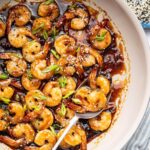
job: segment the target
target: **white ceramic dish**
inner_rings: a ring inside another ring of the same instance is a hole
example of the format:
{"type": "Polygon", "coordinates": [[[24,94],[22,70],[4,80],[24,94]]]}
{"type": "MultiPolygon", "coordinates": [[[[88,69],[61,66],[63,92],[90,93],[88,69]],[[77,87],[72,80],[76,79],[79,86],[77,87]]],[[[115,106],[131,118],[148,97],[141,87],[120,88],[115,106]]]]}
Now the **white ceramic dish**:
{"type": "MultiPolygon", "coordinates": [[[[121,33],[125,41],[125,42],[131,63],[131,79],[127,96],[127,100],[125,102],[118,119],[115,124],[103,139],[96,139],[88,145],[88,150],[92,149],[93,150],[120,150],[123,146],[130,138],[137,128],[143,116],[147,106],[150,93],[149,83],[150,73],[150,61],[148,60],[150,56],[150,52],[147,41],[141,26],[135,16],[130,10],[126,4],[121,0],[95,0],[96,4],[101,7],[106,11],[113,21],[117,26],[121,33]]],[[[5,150],[1,145],[0,146],[0,150],[5,150]]]]}

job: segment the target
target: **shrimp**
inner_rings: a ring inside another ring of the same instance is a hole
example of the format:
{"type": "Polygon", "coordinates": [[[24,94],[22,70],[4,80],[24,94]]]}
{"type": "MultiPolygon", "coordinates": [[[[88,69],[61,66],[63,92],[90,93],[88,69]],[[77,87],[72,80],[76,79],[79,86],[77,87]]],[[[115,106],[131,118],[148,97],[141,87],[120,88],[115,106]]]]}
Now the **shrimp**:
{"type": "Polygon", "coordinates": [[[76,53],[75,44],[76,43],[74,39],[74,38],[71,37],[67,35],[62,35],[58,37],[55,41],[54,46],[56,50],[60,55],[69,54],[75,54],[76,53]]]}
{"type": "Polygon", "coordinates": [[[88,45],[81,45],[79,52],[78,51],[77,56],[79,61],[83,66],[84,67],[88,67],[92,66],[96,64],[96,60],[98,62],[99,66],[102,66],[103,62],[103,58],[102,57],[96,50],[92,48],[87,46],[88,45]]]}
{"type": "Polygon", "coordinates": [[[42,112],[38,118],[33,121],[32,120],[32,125],[38,130],[43,130],[48,128],[53,124],[54,118],[51,111],[49,109],[45,108],[42,112]]]}
{"type": "Polygon", "coordinates": [[[16,48],[22,48],[26,42],[27,43],[29,41],[28,37],[34,40],[37,40],[37,38],[30,32],[28,28],[24,27],[16,27],[12,29],[11,29],[8,35],[8,39],[11,45],[16,48]]]}
{"type": "Polygon", "coordinates": [[[60,110],[60,108],[59,106],[56,110],[55,119],[60,123],[62,127],[66,127],[69,123],[69,122],[73,117],[75,114],[76,113],[72,110],[68,108],[67,107],[65,116],[63,116],[59,114],[60,110]]]}
{"type": "Polygon", "coordinates": [[[110,126],[112,121],[112,117],[111,112],[105,111],[103,112],[99,115],[99,116],[95,118],[89,119],[89,124],[92,129],[96,131],[103,131],[107,130],[110,126]]]}
{"type": "Polygon", "coordinates": [[[87,11],[89,10],[84,10],[83,8],[75,7],[76,8],[72,8],[67,12],[65,14],[66,18],[70,20],[71,20],[71,25],[70,25],[72,29],[77,30],[81,30],[85,28],[88,24],[89,20],[89,15],[87,11]]]}
{"type": "Polygon", "coordinates": [[[0,109],[0,131],[2,131],[6,130],[8,123],[4,120],[5,118],[6,113],[5,112],[3,109],[0,109]]]}
{"type": "Polygon", "coordinates": [[[54,2],[48,3],[48,4],[45,2],[44,2],[40,4],[38,10],[38,15],[43,17],[47,17],[52,21],[58,17],[59,15],[59,9],[56,3],[54,2]]]}
{"type": "Polygon", "coordinates": [[[12,98],[12,97],[14,93],[14,89],[12,87],[8,86],[0,86],[0,98],[5,98],[9,99],[12,98]]]}
{"type": "Polygon", "coordinates": [[[48,53],[50,46],[47,42],[45,43],[43,49],[40,43],[36,41],[29,41],[31,42],[27,42],[23,47],[22,51],[24,59],[30,63],[31,63],[38,59],[45,59],[48,53]]]}
{"type": "Polygon", "coordinates": [[[47,72],[43,71],[48,67],[47,64],[46,60],[42,60],[44,59],[40,60],[35,60],[31,65],[31,74],[35,77],[40,80],[48,79],[53,76],[54,72],[55,71],[45,71],[47,72]]]}
{"type": "Polygon", "coordinates": [[[52,24],[48,18],[45,18],[41,17],[39,18],[38,18],[33,21],[32,32],[34,34],[36,34],[40,36],[44,36],[43,35],[45,31],[47,32],[50,31],[50,30],[52,26],[52,24]]]}
{"type": "Polygon", "coordinates": [[[12,25],[14,21],[15,23],[15,25],[21,27],[19,26],[23,26],[27,24],[30,20],[31,16],[31,12],[28,8],[27,6],[23,5],[17,5],[13,7],[9,10],[9,12],[7,22],[7,33],[9,33],[11,29],[11,25],[12,25]]]}
{"type": "Polygon", "coordinates": [[[46,97],[41,91],[37,90],[33,90],[29,91],[26,95],[25,98],[26,105],[28,109],[32,110],[36,109],[34,107],[38,108],[40,110],[44,104],[46,99],[46,97]]]}
{"type": "Polygon", "coordinates": [[[76,83],[74,79],[75,78],[70,77],[66,77],[66,82],[67,80],[65,87],[61,88],[62,92],[62,94],[63,96],[67,94],[68,92],[73,91],[76,89],[76,83]]]}
{"type": "Polygon", "coordinates": [[[9,117],[9,119],[12,124],[16,124],[21,122],[23,118],[25,113],[24,110],[23,106],[19,103],[15,102],[12,103],[11,102],[8,106],[8,109],[11,115],[12,114],[14,115],[11,117],[9,117]]]}
{"type": "Polygon", "coordinates": [[[105,49],[111,44],[112,38],[110,33],[107,29],[98,27],[97,26],[91,31],[92,33],[90,37],[90,41],[94,47],[100,50],[104,50],[105,49]]]}
{"type": "Polygon", "coordinates": [[[28,72],[24,73],[21,79],[21,82],[24,88],[29,91],[33,90],[37,90],[40,86],[41,84],[41,80],[34,78],[30,72],[29,70],[28,72]]]}
{"type": "MultiPolygon", "coordinates": [[[[73,127],[68,133],[60,145],[63,149],[68,149],[66,148],[74,147],[80,144],[81,144],[81,150],[86,150],[86,142],[87,144],[86,139],[86,134],[84,130],[78,125],[77,125],[73,127]]],[[[64,130],[63,128],[62,131],[61,129],[57,135],[58,138],[61,136],[64,130]]]]}
{"type": "Polygon", "coordinates": [[[4,36],[5,34],[6,27],[5,23],[1,20],[0,21],[0,38],[4,36]]]}
{"type": "Polygon", "coordinates": [[[35,133],[35,132],[30,124],[23,123],[19,123],[21,124],[18,124],[13,128],[11,132],[12,136],[18,139],[22,138],[26,138],[25,139],[27,143],[28,144],[34,141],[35,133]]]}
{"type": "Polygon", "coordinates": [[[60,74],[64,75],[71,76],[76,72],[76,57],[75,57],[71,55],[66,55],[64,56],[63,56],[59,59],[57,63],[62,69],[60,70],[60,74]]]}
{"type": "Polygon", "coordinates": [[[47,97],[46,102],[46,106],[52,107],[56,106],[60,104],[62,99],[62,92],[58,82],[54,81],[50,81],[52,82],[48,82],[45,86],[43,90],[43,92],[47,97]]]}

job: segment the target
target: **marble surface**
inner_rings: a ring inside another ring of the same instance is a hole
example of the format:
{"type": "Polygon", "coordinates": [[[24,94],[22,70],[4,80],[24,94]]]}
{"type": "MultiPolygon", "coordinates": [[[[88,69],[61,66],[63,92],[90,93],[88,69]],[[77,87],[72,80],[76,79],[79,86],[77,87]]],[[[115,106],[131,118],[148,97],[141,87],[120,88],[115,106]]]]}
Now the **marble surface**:
{"type": "MultiPolygon", "coordinates": [[[[124,147],[122,150],[150,150],[150,101],[147,108],[147,111],[146,111],[142,121],[139,126],[137,130],[132,137],[124,147]]],[[[145,31],[148,38],[149,44],[150,46],[150,29],[149,29],[145,30],[145,31]]]]}

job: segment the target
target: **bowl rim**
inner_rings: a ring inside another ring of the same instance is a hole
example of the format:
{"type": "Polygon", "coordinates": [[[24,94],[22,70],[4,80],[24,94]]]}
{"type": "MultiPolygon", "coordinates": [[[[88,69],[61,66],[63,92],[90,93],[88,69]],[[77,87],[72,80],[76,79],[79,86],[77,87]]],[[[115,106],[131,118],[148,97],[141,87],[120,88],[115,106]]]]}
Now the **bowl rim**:
{"type": "Polygon", "coordinates": [[[144,52],[146,60],[145,59],[146,65],[146,74],[147,80],[146,78],[145,88],[146,90],[144,92],[143,103],[140,110],[134,123],[131,127],[129,131],[125,136],[118,144],[114,149],[115,150],[119,150],[125,146],[125,145],[133,135],[137,129],[141,122],[147,108],[149,102],[150,94],[150,59],[149,61],[150,53],[150,47],[147,39],[143,29],[139,21],[136,16],[132,11],[124,0],[115,0],[116,2],[123,10],[128,16],[128,17],[133,24],[135,29],[140,36],[139,37],[144,48],[142,51],[144,52]]]}

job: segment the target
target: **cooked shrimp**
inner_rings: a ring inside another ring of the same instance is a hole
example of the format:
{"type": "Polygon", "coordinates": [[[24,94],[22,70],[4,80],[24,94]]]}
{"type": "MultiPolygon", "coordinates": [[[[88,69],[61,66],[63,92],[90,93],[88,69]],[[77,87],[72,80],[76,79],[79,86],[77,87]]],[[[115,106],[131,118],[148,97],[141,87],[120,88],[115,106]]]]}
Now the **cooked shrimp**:
{"type": "Polygon", "coordinates": [[[24,44],[28,42],[29,41],[28,37],[34,40],[36,40],[36,37],[30,32],[28,28],[22,27],[16,27],[12,29],[11,30],[8,35],[8,39],[11,45],[16,48],[20,48],[24,46],[24,44]]]}
{"type": "Polygon", "coordinates": [[[102,131],[106,130],[110,127],[112,120],[112,116],[110,112],[106,111],[105,111],[101,113],[98,117],[90,119],[89,122],[91,128],[96,131],[102,131]]]}
{"type": "Polygon", "coordinates": [[[105,49],[111,44],[111,40],[112,40],[110,32],[106,29],[105,28],[101,28],[96,26],[95,29],[94,28],[90,37],[90,40],[93,46],[98,49],[100,50],[104,50],[105,49]]]}
{"type": "Polygon", "coordinates": [[[76,57],[75,57],[71,55],[67,55],[63,56],[59,59],[57,63],[62,69],[60,70],[60,74],[64,75],[71,76],[75,73],[76,69],[76,57]]]}
{"type": "MultiPolygon", "coordinates": [[[[63,149],[68,149],[66,148],[74,147],[82,143],[81,150],[86,150],[86,136],[85,131],[78,125],[76,126],[74,126],[69,132],[64,139],[60,145],[63,149]],[[82,148],[84,147],[85,149],[82,148]],[[85,146],[83,146],[84,144],[85,146]]],[[[61,136],[64,130],[63,128],[57,135],[58,138],[61,136]]]]}
{"type": "Polygon", "coordinates": [[[43,49],[40,43],[36,41],[31,41],[29,42],[28,42],[24,45],[22,50],[23,56],[25,60],[31,63],[32,62],[38,59],[45,59],[48,53],[50,46],[47,42],[44,44],[43,49]]]}
{"type": "Polygon", "coordinates": [[[5,23],[1,20],[0,21],[0,38],[4,36],[5,34],[6,27],[5,23]]]}
{"type": "Polygon", "coordinates": [[[22,138],[26,138],[25,139],[28,144],[34,141],[35,133],[35,132],[30,124],[29,124],[22,123],[18,124],[13,128],[11,132],[12,136],[18,139],[22,138]]]}
{"type": "Polygon", "coordinates": [[[43,93],[47,96],[46,103],[47,106],[52,107],[56,106],[60,104],[62,99],[62,92],[58,82],[52,81],[50,82],[48,82],[45,86],[43,90],[43,93]]]}
{"type": "Polygon", "coordinates": [[[66,13],[65,15],[67,19],[71,19],[71,28],[75,30],[81,30],[85,28],[88,24],[89,20],[89,15],[86,9],[85,11],[83,8],[80,8],[76,7],[78,8],[73,8],[67,12],[66,13]]]}
{"type": "Polygon", "coordinates": [[[44,32],[46,31],[46,32],[50,31],[51,27],[52,27],[52,23],[50,22],[49,18],[45,18],[42,17],[35,19],[33,23],[32,29],[32,33],[35,34],[42,36],[43,36],[44,32]]]}
{"type": "Polygon", "coordinates": [[[8,105],[8,109],[11,115],[12,114],[14,115],[11,117],[9,117],[10,123],[15,124],[20,123],[22,120],[24,116],[25,112],[24,108],[23,107],[20,103],[15,102],[11,103],[8,105]]]}
{"type": "Polygon", "coordinates": [[[45,102],[46,98],[44,94],[42,92],[38,90],[33,90],[31,91],[30,91],[26,94],[25,99],[26,105],[28,109],[32,110],[36,109],[33,107],[37,107],[39,109],[42,107],[45,102]]]}
{"type": "Polygon", "coordinates": [[[0,109],[0,131],[2,131],[6,130],[8,124],[4,119],[4,118],[6,114],[4,110],[2,109],[0,109]]]}
{"type": "Polygon", "coordinates": [[[13,7],[9,10],[9,14],[7,20],[7,32],[8,34],[11,29],[11,25],[13,24],[14,21],[15,23],[15,25],[19,26],[23,26],[27,24],[30,20],[31,16],[31,11],[24,5],[17,5],[13,7]]]}
{"type": "Polygon", "coordinates": [[[58,37],[55,41],[54,45],[57,52],[61,55],[68,54],[72,54],[76,53],[75,44],[76,43],[74,39],[71,37],[67,35],[62,35],[58,37]]]}
{"type": "Polygon", "coordinates": [[[14,89],[12,87],[8,86],[0,86],[0,97],[2,98],[6,98],[10,99],[13,95],[14,93],[14,89]]]}
{"type": "Polygon", "coordinates": [[[41,84],[41,80],[34,78],[31,74],[29,70],[27,73],[24,73],[21,79],[21,82],[24,88],[29,91],[33,90],[37,90],[40,86],[41,84]]]}
{"type": "Polygon", "coordinates": [[[59,9],[56,3],[54,2],[53,2],[46,4],[46,2],[44,2],[40,4],[38,10],[38,15],[43,17],[47,17],[50,18],[51,22],[52,21],[58,17],[59,15],[59,9]]]}
{"type": "Polygon", "coordinates": [[[32,121],[32,125],[38,130],[43,130],[48,128],[53,124],[54,118],[52,113],[49,109],[45,108],[38,118],[32,121]]]}
{"type": "Polygon", "coordinates": [[[60,113],[60,108],[59,106],[56,110],[55,119],[60,123],[62,127],[66,127],[69,123],[70,119],[72,119],[75,114],[76,113],[72,110],[68,108],[67,107],[65,116],[60,115],[59,111],[60,113]]]}
{"type": "Polygon", "coordinates": [[[61,88],[63,96],[67,94],[68,92],[73,91],[76,89],[76,83],[74,79],[75,78],[70,77],[66,77],[66,83],[65,87],[61,88]]]}
{"type": "Polygon", "coordinates": [[[31,65],[31,74],[38,79],[42,80],[47,79],[49,79],[54,73],[54,71],[45,71],[47,72],[43,71],[48,67],[47,64],[46,60],[35,60],[31,65]]]}

